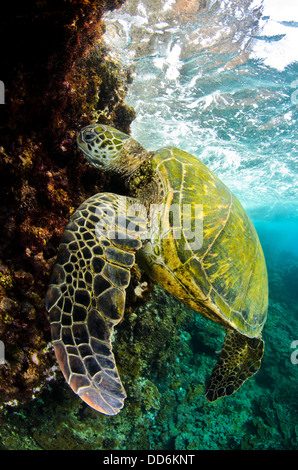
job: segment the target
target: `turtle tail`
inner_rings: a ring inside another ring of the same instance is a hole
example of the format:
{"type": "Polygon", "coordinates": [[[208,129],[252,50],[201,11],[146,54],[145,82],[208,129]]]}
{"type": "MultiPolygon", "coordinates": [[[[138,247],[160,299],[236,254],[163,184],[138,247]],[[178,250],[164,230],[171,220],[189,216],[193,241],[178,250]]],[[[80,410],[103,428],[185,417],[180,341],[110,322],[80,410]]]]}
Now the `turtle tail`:
{"type": "Polygon", "coordinates": [[[264,350],[264,341],[260,338],[249,338],[234,330],[228,329],[226,334],[222,350],[218,361],[214,367],[211,376],[208,381],[206,387],[206,398],[210,403],[220,398],[233,394],[242,384],[259,370],[264,350]]]}

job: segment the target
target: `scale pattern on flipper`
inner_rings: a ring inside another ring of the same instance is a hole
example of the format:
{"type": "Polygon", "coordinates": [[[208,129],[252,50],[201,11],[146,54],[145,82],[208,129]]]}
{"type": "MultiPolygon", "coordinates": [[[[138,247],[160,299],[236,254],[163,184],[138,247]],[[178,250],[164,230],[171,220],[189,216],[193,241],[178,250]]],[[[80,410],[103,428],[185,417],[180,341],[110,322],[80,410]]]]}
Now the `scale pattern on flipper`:
{"type": "Polygon", "coordinates": [[[110,193],[101,193],[93,196],[87,200],[76,210],[66,227],[62,237],[56,262],[51,277],[46,297],[46,307],[49,313],[53,346],[61,369],[66,380],[70,386],[88,405],[103,413],[110,415],[117,414],[123,406],[126,395],[117,370],[111,344],[111,337],[114,327],[122,318],[125,305],[126,289],[130,281],[130,271],[135,261],[134,252],[142,247],[141,235],[146,226],[145,218],[135,225],[135,220],[127,217],[127,208],[128,198],[110,193]]]}
{"type": "Polygon", "coordinates": [[[248,338],[234,330],[229,329],[226,333],[225,339],[219,359],[212,371],[211,376],[206,385],[206,398],[211,402],[223,397],[228,396],[235,392],[242,384],[259,370],[264,350],[264,341],[260,338],[248,338]]]}

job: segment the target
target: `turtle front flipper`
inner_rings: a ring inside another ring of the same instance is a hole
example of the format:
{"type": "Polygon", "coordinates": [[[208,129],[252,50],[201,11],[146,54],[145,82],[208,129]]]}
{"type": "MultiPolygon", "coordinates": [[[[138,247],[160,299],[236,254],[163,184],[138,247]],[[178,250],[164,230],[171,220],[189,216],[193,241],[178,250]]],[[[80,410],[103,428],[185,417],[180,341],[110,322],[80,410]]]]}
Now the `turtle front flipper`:
{"type": "Polygon", "coordinates": [[[211,376],[208,381],[206,387],[206,397],[208,401],[212,402],[222,397],[233,394],[244,382],[259,370],[264,350],[264,342],[259,338],[250,338],[246,337],[235,330],[227,330],[222,350],[218,361],[214,367],[211,376]]]}
{"type": "Polygon", "coordinates": [[[135,261],[134,252],[141,248],[141,224],[135,224],[127,215],[127,198],[109,193],[102,193],[94,196],[85,201],[72,216],[63,233],[56,263],[53,269],[46,297],[46,305],[50,318],[52,340],[59,365],[68,384],[87,404],[99,411],[108,415],[116,415],[123,406],[126,395],[117,370],[112,349],[111,338],[114,327],[123,317],[127,287],[130,281],[130,271],[135,261]]]}

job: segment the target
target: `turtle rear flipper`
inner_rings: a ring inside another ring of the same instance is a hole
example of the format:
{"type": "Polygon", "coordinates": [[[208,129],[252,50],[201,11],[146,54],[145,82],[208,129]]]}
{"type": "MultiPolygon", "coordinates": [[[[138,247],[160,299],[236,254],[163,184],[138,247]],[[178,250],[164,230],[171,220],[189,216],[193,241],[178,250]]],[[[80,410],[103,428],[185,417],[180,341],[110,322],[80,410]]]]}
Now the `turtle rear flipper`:
{"type": "Polygon", "coordinates": [[[228,329],[226,333],[224,344],[218,361],[214,367],[211,376],[208,381],[206,387],[206,398],[210,403],[222,397],[233,394],[244,382],[258,371],[260,367],[264,349],[264,342],[259,338],[250,338],[246,337],[235,330],[228,329]]]}
{"type": "Polygon", "coordinates": [[[64,231],[46,297],[46,307],[49,312],[53,345],[61,369],[66,380],[70,386],[88,405],[101,412],[110,415],[116,415],[123,406],[126,394],[118,373],[112,349],[111,338],[114,327],[123,317],[127,287],[130,281],[130,272],[135,260],[135,252],[142,247],[141,236],[142,222],[136,223],[127,217],[126,197],[108,193],[102,193],[94,196],[85,201],[72,216],[64,231]]]}

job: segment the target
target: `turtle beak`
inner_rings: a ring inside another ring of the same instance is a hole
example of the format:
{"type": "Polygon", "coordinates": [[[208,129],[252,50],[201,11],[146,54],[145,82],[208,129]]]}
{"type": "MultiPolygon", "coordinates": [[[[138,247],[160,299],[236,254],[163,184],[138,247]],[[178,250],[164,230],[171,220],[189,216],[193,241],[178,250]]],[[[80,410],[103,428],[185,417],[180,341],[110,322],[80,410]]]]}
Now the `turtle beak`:
{"type": "Polygon", "coordinates": [[[83,143],[82,137],[82,133],[80,131],[77,136],[77,142],[78,146],[81,146],[83,143]]]}
{"type": "Polygon", "coordinates": [[[80,150],[86,155],[86,152],[88,155],[88,148],[86,143],[83,138],[82,132],[79,132],[77,136],[77,144],[80,150]]]}

